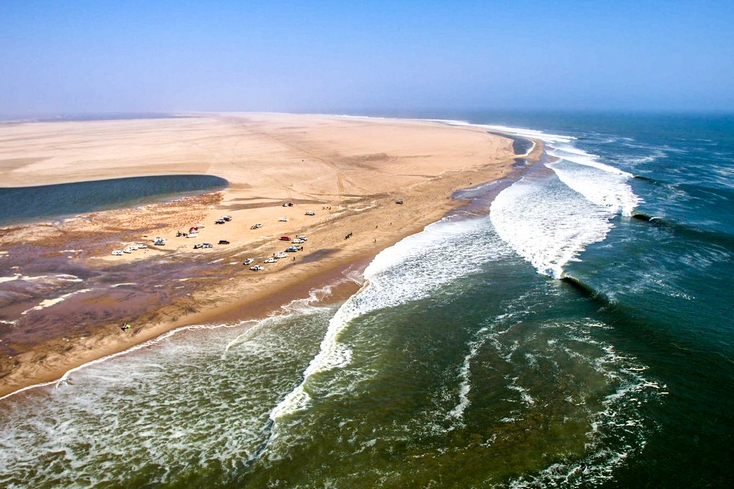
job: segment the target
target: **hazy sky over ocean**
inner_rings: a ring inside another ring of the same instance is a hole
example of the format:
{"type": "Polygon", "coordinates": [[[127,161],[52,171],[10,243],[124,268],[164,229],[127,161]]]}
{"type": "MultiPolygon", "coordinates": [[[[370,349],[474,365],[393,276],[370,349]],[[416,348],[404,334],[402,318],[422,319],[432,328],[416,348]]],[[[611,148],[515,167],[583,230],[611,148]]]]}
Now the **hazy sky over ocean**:
{"type": "Polygon", "coordinates": [[[0,0],[0,116],[66,113],[269,110],[335,112],[428,109],[564,109],[675,110],[734,110],[734,1],[705,1],[506,1],[215,1],[74,1],[0,0]]]}

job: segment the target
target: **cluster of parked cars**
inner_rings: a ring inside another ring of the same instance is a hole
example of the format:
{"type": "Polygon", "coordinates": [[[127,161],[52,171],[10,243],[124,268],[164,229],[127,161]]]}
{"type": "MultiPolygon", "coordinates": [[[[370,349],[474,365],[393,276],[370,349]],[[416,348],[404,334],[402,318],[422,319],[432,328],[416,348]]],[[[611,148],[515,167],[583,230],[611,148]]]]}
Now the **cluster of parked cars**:
{"type": "Polygon", "coordinates": [[[215,220],[215,224],[224,224],[232,220],[232,217],[228,215],[224,216],[215,220]]]}
{"type": "MultiPolygon", "coordinates": [[[[309,239],[305,236],[301,235],[292,239],[288,236],[281,236],[280,241],[288,241],[292,243],[291,246],[287,247],[284,252],[279,252],[272,255],[274,256],[265,259],[263,263],[267,264],[276,263],[280,259],[286,258],[289,253],[294,253],[303,250],[303,246],[300,246],[300,243],[304,243],[309,239]]],[[[249,270],[256,271],[261,271],[265,268],[261,265],[253,265],[254,259],[252,258],[248,258],[242,262],[246,266],[251,265],[249,270]]]]}
{"type": "Polygon", "coordinates": [[[114,256],[121,256],[124,254],[129,254],[136,250],[143,249],[147,249],[148,247],[147,245],[142,243],[132,245],[128,246],[122,250],[113,250],[111,254],[114,256]]]}

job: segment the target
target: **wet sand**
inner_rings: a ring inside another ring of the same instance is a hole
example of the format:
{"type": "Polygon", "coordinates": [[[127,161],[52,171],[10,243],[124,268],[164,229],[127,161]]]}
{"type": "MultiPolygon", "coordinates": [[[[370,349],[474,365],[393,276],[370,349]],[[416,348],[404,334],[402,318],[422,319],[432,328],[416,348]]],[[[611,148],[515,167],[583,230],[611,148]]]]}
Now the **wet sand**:
{"type": "MultiPolygon", "coordinates": [[[[227,179],[231,186],[225,190],[166,203],[90,214],[58,222],[0,228],[0,396],[34,383],[55,380],[71,368],[143,342],[175,328],[193,324],[234,322],[267,316],[291,300],[308,296],[312,289],[338,283],[331,300],[340,300],[357,290],[360,273],[376,253],[444,216],[463,202],[450,198],[456,190],[508,176],[516,162],[511,139],[476,128],[421,121],[306,115],[264,114],[212,114],[168,119],[0,124],[0,181],[2,186],[26,186],[136,176],[172,174],[211,174],[227,179]],[[256,265],[288,246],[279,236],[308,235],[304,249],[255,273],[241,263],[251,257],[256,265]],[[110,252],[133,243],[146,243],[149,247],[117,258],[110,252]],[[198,224],[204,225],[196,239],[175,236],[198,224]],[[212,249],[193,249],[194,243],[212,242],[212,249]],[[156,247],[152,242],[157,235],[166,239],[166,246],[156,247]],[[226,214],[233,220],[217,225],[214,220],[226,214]],[[121,332],[120,324],[130,322],[132,328],[121,332]],[[218,246],[220,238],[231,244],[218,246]]],[[[538,142],[526,159],[537,162],[544,148],[538,142]]]]}

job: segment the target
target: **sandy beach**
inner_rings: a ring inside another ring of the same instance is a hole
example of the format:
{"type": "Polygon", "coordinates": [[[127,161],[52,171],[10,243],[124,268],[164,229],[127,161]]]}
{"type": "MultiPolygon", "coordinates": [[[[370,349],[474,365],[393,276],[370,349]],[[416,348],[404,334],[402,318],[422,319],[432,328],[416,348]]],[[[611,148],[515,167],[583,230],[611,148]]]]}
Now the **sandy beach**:
{"type": "MultiPolygon", "coordinates": [[[[513,141],[477,128],[424,121],[307,115],[265,114],[208,114],[159,119],[9,123],[0,125],[0,185],[7,188],[141,176],[181,174],[214,175],[226,179],[230,185],[222,191],[133,208],[99,212],[54,222],[0,228],[0,289],[20,282],[34,263],[59,263],[82,270],[95,281],[81,283],[63,300],[29,310],[28,305],[41,303],[53,290],[35,294],[0,294],[0,397],[28,385],[56,379],[71,368],[146,341],[172,329],[193,324],[232,322],[269,315],[291,300],[307,296],[311,289],[341,282],[335,298],[342,298],[358,289],[360,273],[373,255],[440,218],[463,203],[450,197],[456,190],[505,177],[514,171],[513,141]],[[257,265],[289,245],[279,237],[308,236],[302,250],[254,272],[242,263],[250,257],[257,265]],[[114,257],[110,251],[141,242],[149,248],[114,257]],[[196,240],[177,236],[195,225],[203,225],[196,240]],[[194,249],[194,243],[211,242],[211,249],[194,249]],[[153,246],[154,237],[166,238],[166,246],[153,246]],[[215,221],[226,214],[232,220],[216,226],[215,221]],[[130,322],[132,328],[121,332],[119,324],[130,322]]],[[[527,160],[538,161],[544,149],[537,141],[527,160]]]]}

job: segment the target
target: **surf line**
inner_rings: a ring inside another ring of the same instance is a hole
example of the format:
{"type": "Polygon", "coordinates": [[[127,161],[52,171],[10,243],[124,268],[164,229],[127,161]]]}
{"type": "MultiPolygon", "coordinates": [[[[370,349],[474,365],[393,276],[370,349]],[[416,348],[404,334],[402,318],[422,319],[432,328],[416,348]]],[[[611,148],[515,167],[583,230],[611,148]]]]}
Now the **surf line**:
{"type": "Polygon", "coordinates": [[[232,325],[228,324],[221,324],[217,325],[194,325],[186,326],[169,331],[157,337],[151,339],[122,351],[110,354],[90,361],[68,370],[58,379],[46,382],[30,385],[11,392],[1,397],[0,402],[15,395],[29,390],[49,386],[54,386],[54,388],[58,388],[69,379],[70,375],[85,368],[122,356],[129,354],[134,352],[154,345],[180,332],[191,330],[208,329],[218,329],[224,327],[237,327],[239,324],[232,325]]]}
{"type": "Polygon", "coordinates": [[[320,351],[311,361],[302,375],[301,383],[289,393],[272,409],[262,430],[265,438],[244,462],[244,468],[249,468],[266,453],[273,441],[278,435],[278,421],[284,417],[293,414],[306,408],[310,397],[305,389],[305,385],[314,374],[328,371],[338,367],[344,367],[351,361],[351,355],[339,351],[338,344],[338,337],[346,328],[351,321],[363,314],[356,303],[360,294],[370,286],[369,281],[365,280],[360,289],[345,302],[337,311],[330,321],[329,326],[320,346],[320,351]]]}

